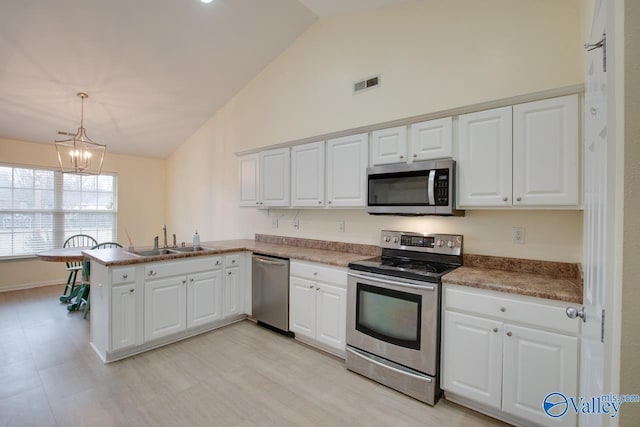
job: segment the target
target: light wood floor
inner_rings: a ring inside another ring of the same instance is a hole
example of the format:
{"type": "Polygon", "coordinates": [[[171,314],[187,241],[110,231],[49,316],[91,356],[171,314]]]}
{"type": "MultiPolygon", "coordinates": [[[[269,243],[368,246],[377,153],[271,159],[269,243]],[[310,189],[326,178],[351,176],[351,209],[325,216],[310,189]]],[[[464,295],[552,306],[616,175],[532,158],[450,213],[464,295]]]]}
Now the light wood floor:
{"type": "Polygon", "coordinates": [[[498,422],[443,400],[433,408],[346,370],[341,361],[246,321],[115,363],[104,365],[89,347],[89,321],[82,319],[81,313],[69,313],[56,299],[63,286],[0,293],[0,425],[65,426],[155,425],[178,426],[282,426],[286,425],[315,426],[363,425],[370,426],[481,426],[502,425],[498,422]]]}

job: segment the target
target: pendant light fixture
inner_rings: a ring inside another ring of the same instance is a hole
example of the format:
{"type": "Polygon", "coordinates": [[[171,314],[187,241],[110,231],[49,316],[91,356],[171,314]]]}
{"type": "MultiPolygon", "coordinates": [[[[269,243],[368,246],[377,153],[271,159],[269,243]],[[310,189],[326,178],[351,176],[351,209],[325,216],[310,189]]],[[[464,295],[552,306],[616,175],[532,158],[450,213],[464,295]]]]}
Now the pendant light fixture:
{"type": "Polygon", "coordinates": [[[100,175],[106,149],[106,145],[100,144],[93,141],[86,135],[86,131],[83,124],[84,100],[88,95],[83,92],[76,93],[81,99],[81,119],[80,126],[76,133],[58,131],[58,134],[71,137],[63,140],[55,140],[55,144],[58,156],[59,165],[62,173],[69,173],[83,175],[100,175]]]}

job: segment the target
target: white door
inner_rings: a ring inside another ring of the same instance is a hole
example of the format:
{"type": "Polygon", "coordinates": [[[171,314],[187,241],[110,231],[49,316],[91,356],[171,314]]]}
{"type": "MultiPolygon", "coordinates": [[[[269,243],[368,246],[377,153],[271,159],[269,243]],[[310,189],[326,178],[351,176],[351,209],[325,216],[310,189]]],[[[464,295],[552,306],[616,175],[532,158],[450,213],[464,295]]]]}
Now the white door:
{"type": "Polygon", "coordinates": [[[290,330],[295,333],[311,338],[315,338],[316,326],[316,282],[296,277],[291,277],[290,280],[290,330]]]}
{"type": "Polygon", "coordinates": [[[446,310],[444,317],[444,329],[443,354],[448,355],[443,362],[443,382],[442,389],[451,392],[498,409],[501,407],[503,337],[502,336],[502,323],[491,320],[450,311],[446,310]]]}
{"type": "Polygon", "coordinates": [[[243,313],[241,294],[241,285],[239,279],[239,267],[225,268],[224,280],[223,299],[224,297],[223,313],[223,317],[227,317],[243,313]]]}
{"type": "MultiPolygon", "coordinates": [[[[580,394],[586,398],[601,395],[612,390],[604,390],[604,370],[605,338],[602,326],[605,303],[605,288],[613,284],[613,261],[609,241],[614,234],[612,221],[614,207],[613,192],[615,164],[614,157],[610,156],[615,144],[607,140],[607,100],[609,96],[607,92],[607,74],[604,70],[603,49],[598,48],[586,53],[585,99],[584,118],[585,127],[584,170],[584,276],[583,297],[585,320],[582,326],[581,337],[580,394]]],[[[599,41],[606,32],[606,8],[609,1],[595,1],[594,18],[589,42],[593,43],[599,41]]],[[[595,416],[579,416],[579,426],[603,426],[603,417],[595,416]]]]}
{"type": "Polygon", "coordinates": [[[459,136],[457,169],[458,179],[458,203],[459,207],[512,206],[512,107],[501,108],[462,115],[459,118],[459,136]]]}
{"type": "Polygon", "coordinates": [[[453,157],[452,117],[417,123],[411,125],[411,158],[415,161],[453,157]]]}
{"type": "Polygon", "coordinates": [[[579,152],[578,129],[578,95],[570,95],[516,105],[513,109],[513,194],[515,206],[577,206],[579,202],[579,152]]]}
{"type": "Polygon", "coordinates": [[[239,183],[240,189],[239,202],[240,206],[257,206],[259,202],[258,197],[259,186],[258,185],[258,164],[259,160],[257,154],[254,154],[240,157],[238,162],[239,174],[239,183]]]}
{"type": "Polygon", "coordinates": [[[186,276],[181,276],[145,282],[145,293],[144,316],[145,320],[144,329],[145,342],[186,330],[186,276]]]}
{"type": "Polygon", "coordinates": [[[557,391],[567,396],[577,396],[578,356],[577,338],[560,334],[507,324],[504,324],[502,409],[506,412],[543,425],[576,426],[576,415],[569,405],[557,407],[557,411],[567,410],[565,414],[556,418],[549,417],[542,409],[542,403],[547,395],[557,391]]]}
{"type": "Polygon", "coordinates": [[[346,289],[344,288],[323,283],[318,283],[316,287],[317,294],[316,299],[316,339],[320,342],[330,346],[344,353],[346,344],[346,289]]]}
{"type": "Polygon", "coordinates": [[[359,134],[330,140],[327,143],[327,202],[330,207],[361,207],[366,205],[366,170],[368,162],[368,134],[359,134]]]}
{"type": "Polygon", "coordinates": [[[222,319],[222,273],[219,269],[202,273],[192,274],[187,277],[187,328],[195,327],[222,319]]]}
{"type": "Polygon", "coordinates": [[[135,345],[136,337],[136,314],[137,310],[136,300],[135,283],[112,287],[111,308],[111,351],[115,351],[135,345]]]}
{"type": "Polygon", "coordinates": [[[398,127],[379,130],[372,132],[371,137],[372,165],[377,165],[397,163],[403,163],[407,161],[407,126],[398,127]]]}
{"type": "Polygon", "coordinates": [[[294,207],[324,207],[325,193],[325,141],[318,142],[291,147],[291,183],[292,195],[291,205],[294,207]]]}
{"type": "Polygon", "coordinates": [[[260,162],[259,167],[259,206],[289,206],[290,202],[290,148],[283,148],[263,151],[259,153],[260,162]]]}

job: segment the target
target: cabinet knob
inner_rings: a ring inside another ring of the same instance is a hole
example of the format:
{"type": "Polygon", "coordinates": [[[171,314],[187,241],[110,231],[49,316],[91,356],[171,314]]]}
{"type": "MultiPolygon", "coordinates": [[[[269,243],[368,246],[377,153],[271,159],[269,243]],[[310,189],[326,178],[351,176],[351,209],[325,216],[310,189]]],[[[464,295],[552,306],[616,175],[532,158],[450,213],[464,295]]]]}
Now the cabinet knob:
{"type": "Polygon", "coordinates": [[[580,318],[584,321],[586,321],[585,310],[584,312],[584,307],[580,308],[579,310],[573,307],[568,307],[566,310],[566,315],[570,318],[574,319],[576,318],[580,318]]]}
{"type": "Polygon", "coordinates": [[[219,265],[220,263],[220,262],[218,259],[216,262],[216,265],[219,265]]]}
{"type": "Polygon", "coordinates": [[[399,156],[400,159],[404,159],[404,156],[402,155],[399,156]]]}
{"type": "Polygon", "coordinates": [[[314,288],[314,285],[310,285],[309,288],[312,289],[314,288]]]}
{"type": "Polygon", "coordinates": [[[157,273],[153,270],[149,270],[148,275],[149,276],[155,276],[157,273]]]}
{"type": "Polygon", "coordinates": [[[523,199],[521,197],[517,197],[516,200],[517,201],[519,202],[523,199]]]}
{"type": "Polygon", "coordinates": [[[128,274],[123,274],[122,277],[123,279],[127,279],[128,278],[128,274]]]}
{"type": "Polygon", "coordinates": [[[509,201],[508,200],[508,197],[504,197],[503,200],[505,202],[509,201]]]}
{"type": "Polygon", "coordinates": [[[230,275],[233,273],[230,271],[226,273],[229,275],[230,275]]]}
{"type": "Polygon", "coordinates": [[[331,204],[332,202],[333,201],[328,201],[328,204],[331,204]]]}
{"type": "Polygon", "coordinates": [[[235,259],[231,261],[232,263],[233,264],[237,261],[235,259]]]}
{"type": "Polygon", "coordinates": [[[132,288],[128,290],[130,291],[128,292],[133,293],[134,291],[134,289],[132,288]]]}
{"type": "Polygon", "coordinates": [[[260,203],[256,201],[256,205],[258,205],[260,203]]]}
{"type": "Polygon", "coordinates": [[[316,290],[320,290],[320,287],[316,287],[316,290]]]}
{"type": "Polygon", "coordinates": [[[194,278],[190,278],[190,282],[194,282],[194,278]]]}
{"type": "Polygon", "coordinates": [[[506,335],[510,337],[512,336],[512,332],[507,332],[506,335]]]}
{"type": "Polygon", "coordinates": [[[322,201],[318,201],[318,204],[321,205],[322,203],[322,201]]]}
{"type": "Polygon", "coordinates": [[[500,310],[502,312],[506,312],[506,308],[505,307],[501,307],[500,310]]]}
{"type": "Polygon", "coordinates": [[[497,333],[498,332],[498,328],[496,327],[494,327],[493,330],[494,333],[497,333]]]}
{"type": "Polygon", "coordinates": [[[417,158],[417,154],[413,154],[413,157],[416,158],[417,158]]]}
{"type": "Polygon", "coordinates": [[[319,274],[317,272],[313,272],[313,275],[316,276],[319,274]]]}
{"type": "Polygon", "coordinates": [[[182,284],[186,284],[186,279],[184,280],[182,280],[182,284]]]}

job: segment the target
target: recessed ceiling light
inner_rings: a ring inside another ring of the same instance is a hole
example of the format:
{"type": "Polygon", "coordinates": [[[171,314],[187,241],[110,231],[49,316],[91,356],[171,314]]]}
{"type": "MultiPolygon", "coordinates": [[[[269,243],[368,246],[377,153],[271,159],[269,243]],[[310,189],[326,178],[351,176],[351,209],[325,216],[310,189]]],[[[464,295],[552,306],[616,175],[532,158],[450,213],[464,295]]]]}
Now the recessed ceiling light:
{"type": "Polygon", "coordinates": [[[200,0],[201,2],[207,4],[212,2],[214,0],[200,0]]]}

